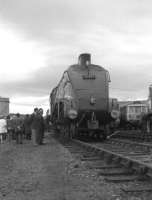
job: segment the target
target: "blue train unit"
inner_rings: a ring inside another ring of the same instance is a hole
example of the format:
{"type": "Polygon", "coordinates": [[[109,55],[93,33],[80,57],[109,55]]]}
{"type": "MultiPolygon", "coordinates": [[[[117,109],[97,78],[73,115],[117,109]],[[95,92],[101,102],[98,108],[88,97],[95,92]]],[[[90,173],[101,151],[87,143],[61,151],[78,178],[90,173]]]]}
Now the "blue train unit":
{"type": "Polygon", "coordinates": [[[64,72],[62,77],[58,85],[52,91],[50,95],[50,100],[51,118],[53,123],[60,132],[72,138],[80,135],[95,136],[101,138],[106,138],[109,123],[112,119],[111,114],[111,110],[109,110],[109,85],[110,79],[109,72],[101,66],[95,65],[91,63],[91,54],[81,54],[78,59],[78,64],[72,65],[64,72]]]}

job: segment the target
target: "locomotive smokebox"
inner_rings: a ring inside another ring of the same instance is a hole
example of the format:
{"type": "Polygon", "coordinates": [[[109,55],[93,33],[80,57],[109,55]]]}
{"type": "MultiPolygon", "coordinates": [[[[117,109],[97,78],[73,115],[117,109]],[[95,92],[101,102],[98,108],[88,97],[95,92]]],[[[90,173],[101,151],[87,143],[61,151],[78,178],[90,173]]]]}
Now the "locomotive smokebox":
{"type": "Polygon", "coordinates": [[[82,66],[89,66],[87,65],[91,64],[91,54],[85,53],[84,54],[80,54],[79,58],[78,59],[79,65],[82,66]]]}

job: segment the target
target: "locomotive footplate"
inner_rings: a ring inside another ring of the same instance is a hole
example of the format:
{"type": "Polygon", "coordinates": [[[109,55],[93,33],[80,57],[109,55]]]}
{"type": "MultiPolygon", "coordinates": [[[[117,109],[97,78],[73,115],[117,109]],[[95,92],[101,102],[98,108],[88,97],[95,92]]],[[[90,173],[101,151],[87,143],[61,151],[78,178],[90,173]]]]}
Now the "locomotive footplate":
{"type": "Polygon", "coordinates": [[[95,130],[99,128],[99,122],[96,120],[91,120],[89,121],[88,119],[87,127],[88,125],[88,129],[95,130]]]}

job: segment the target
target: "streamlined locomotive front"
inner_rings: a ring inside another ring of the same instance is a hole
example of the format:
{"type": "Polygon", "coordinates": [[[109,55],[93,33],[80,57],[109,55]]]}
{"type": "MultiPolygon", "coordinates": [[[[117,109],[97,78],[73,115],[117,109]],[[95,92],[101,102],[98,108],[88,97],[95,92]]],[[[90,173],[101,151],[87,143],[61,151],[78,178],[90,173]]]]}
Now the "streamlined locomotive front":
{"type": "Polygon", "coordinates": [[[102,67],[91,63],[91,54],[81,54],[78,60],[78,64],[72,65],[65,71],[57,87],[52,91],[50,99],[54,103],[51,103],[52,112],[52,116],[55,116],[56,121],[62,122],[62,124],[70,129],[69,132],[72,133],[72,136],[79,134],[92,135],[96,134],[100,135],[104,135],[106,128],[106,126],[109,122],[109,83],[110,79],[108,71],[102,67]]]}
{"type": "Polygon", "coordinates": [[[103,134],[103,130],[105,133],[105,127],[108,122],[109,118],[109,83],[110,79],[108,71],[104,69],[104,68],[97,65],[91,64],[91,58],[90,54],[82,54],[79,56],[79,60],[78,65],[71,66],[68,71],[76,96],[77,107],[78,115],[76,125],[79,132],[86,132],[89,134],[103,134]]]}

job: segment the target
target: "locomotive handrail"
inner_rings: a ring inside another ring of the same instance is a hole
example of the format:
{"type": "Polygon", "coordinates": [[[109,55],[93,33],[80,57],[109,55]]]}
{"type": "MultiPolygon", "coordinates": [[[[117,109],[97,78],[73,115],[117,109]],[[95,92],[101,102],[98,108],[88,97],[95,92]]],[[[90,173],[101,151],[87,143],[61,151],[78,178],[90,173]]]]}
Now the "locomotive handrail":
{"type": "Polygon", "coordinates": [[[87,113],[83,113],[82,117],[81,118],[78,123],[78,127],[80,124],[83,120],[86,114],[87,113]]]}

